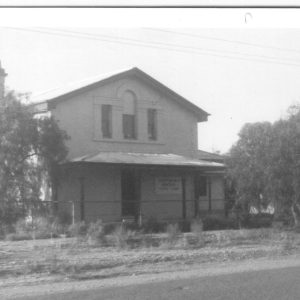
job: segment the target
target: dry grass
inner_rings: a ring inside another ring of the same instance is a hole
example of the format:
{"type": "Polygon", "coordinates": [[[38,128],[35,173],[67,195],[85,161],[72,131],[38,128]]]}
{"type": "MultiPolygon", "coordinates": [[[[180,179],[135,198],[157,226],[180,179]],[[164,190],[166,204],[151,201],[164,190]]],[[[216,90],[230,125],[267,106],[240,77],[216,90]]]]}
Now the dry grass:
{"type": "MultiPolygon", "coordinates": [[[[189,265],[207,262],[217,262],[286,254],[294,253],[300,250],[300,235],[292,232],[282,232],[268,229],[203,232],[199,230],[193,233],[183,234],[172,228],[169,233],[156,235],[137,235],[131,232],[119,232],[107,237],[107,242],[116,246],[89,245],[86,241],[73,238],[55,239],[28,241],[0,241],[0,279],[18,275],[29,276],[39,274],[39,276],[54,276],[58,281],[62,278],[77,279],[101,278],[133,273],[160,272],[175,268],[188,267],[189,265]],[[168,247],[160,247],[167,243],[168,247]]],[[[99,236],[96,229],[96,236],[99,236]]]]}

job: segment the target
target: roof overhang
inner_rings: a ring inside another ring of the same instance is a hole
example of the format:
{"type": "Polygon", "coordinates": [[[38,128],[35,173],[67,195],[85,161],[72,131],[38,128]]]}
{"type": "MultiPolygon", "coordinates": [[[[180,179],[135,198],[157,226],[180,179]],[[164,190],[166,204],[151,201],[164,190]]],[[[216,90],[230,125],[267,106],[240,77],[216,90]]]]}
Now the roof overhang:
{"type": "Polygon", "coordinates": [[[223,155],[218,154],[205,151],[198,149],[197,152],[197,158],[201,160],[213,161],[215,162],[224,163],[225,159],[225,156],[223,155]]]}
{"type": "Polygon", "coordinates": [[[91,155],[87,155],[69,160],[67,164],[76,164],[81,163],[88,164],[104,164],[123,165],[146,166],[176,167],[195,168],[209,170],[215,170],[222,171],[226,168],[224,164],[191,158],[175,154],[159,154],[137,153],[115,152],[100,152],[91,155]]]}

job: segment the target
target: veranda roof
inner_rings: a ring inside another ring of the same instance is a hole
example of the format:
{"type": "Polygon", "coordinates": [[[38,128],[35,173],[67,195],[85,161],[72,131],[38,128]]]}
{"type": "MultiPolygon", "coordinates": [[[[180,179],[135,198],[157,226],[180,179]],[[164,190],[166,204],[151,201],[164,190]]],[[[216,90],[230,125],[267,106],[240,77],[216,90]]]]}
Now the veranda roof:
{"type": "Polygon", "coordinates": [[[142,165],[165,166],[184,167],[202,167],[212,169],[224,169],[225,165],[221,163],[195,159],[175,154],[158,154],[138,153],[116,152],[100,152],[91,155],[87,155],[70,160],[71,163],[77,163],[81,162],[86,163],[94,163],[115,164],[142,165]]]}
{"type": "Polygon", "coordinates": [[[224,162],[226,156],[218,154],[205,151],[197,149],[197,158],[201,160],[207,160],[211,161],[220,162],[220,163],[224,162]]]}

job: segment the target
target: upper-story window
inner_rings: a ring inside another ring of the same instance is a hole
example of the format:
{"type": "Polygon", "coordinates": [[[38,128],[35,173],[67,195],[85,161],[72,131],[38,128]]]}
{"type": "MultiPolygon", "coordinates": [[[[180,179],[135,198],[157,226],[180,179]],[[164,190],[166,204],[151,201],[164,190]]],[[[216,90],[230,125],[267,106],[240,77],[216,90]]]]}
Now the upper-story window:
{"type": "Polygon", "coordinates": [[[157,110],[155,109],[149,109],[147,110],[148,128],[148,136],[149,140],[157,140],[157,110]]]}
{"type": "Polygon", "coordinates": [[[103,138],[112,138],[112,105],[109,105],[105,104],[101,106],[101,116],[102,134],[103,138]]]}
{"type": "Polygon", "coordinates": [[[135,139],[137,138],[136,117],[136,97],[134,93],[130,91],[126,91],[123,95],[123,124],[123,135],[125,139],[135,139]]]}

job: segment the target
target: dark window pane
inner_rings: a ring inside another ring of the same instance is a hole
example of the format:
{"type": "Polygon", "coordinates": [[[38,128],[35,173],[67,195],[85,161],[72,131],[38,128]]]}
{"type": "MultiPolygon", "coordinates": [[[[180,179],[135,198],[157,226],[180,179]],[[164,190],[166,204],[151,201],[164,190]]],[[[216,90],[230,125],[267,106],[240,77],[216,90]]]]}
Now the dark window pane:
{"type": "Polygon", "coordinates": [[[135,115],[123,114],[123,132],[124,138],[129,139],[134,139],[136,138],[135,125],[135,115]]]}
{"type": "Polygon", "coordinates": [[[102,136],[106,138],[111,138],[112,136],[112,106],[110,105],[102,105],[101,110],[102,118],[102,136]]]}
{"type": "Polygon", "coordinates": [[[157,110],[155,109],[148,109],[148,136],[150,140],[156,140],[157,138],[157,110]]]}

